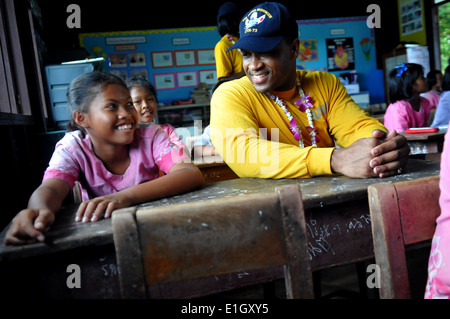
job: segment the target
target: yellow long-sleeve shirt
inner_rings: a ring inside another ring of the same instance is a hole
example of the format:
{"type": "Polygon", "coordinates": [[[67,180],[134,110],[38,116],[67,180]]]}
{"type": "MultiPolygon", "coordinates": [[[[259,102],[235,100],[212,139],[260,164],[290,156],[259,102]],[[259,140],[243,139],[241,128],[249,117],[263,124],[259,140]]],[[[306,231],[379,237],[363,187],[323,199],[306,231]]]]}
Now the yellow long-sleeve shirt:
{"type": "MultiPolygon", "coordinates": [[[[223,78],[242,71],[242,60],[243,62],[242,54],[237,50],[231,50],[226,52],[233,44],[233,42],[228,40],[227,35],[224,35],[221,39],[215,46],[215,55],[216,65],[217,79],[223,78]]],[[[233,41],[237,41],[239,38],[233,37],[233,41]]]]}
{"type": "Polygon", "coordinates": [[[317,148],[311,146],[311,136],[309,135],[307,114],[300,111],[294,103],[300,96],[295,88],[285,92],[271,92],[284,100],[291,115],[300,123],[305,148],[301,148],[291,132],[288,118],[280,107],[265,94],[258,93],[247,77],[224,83],[216,89],[211,102],[211,140],[219,153],[239,177],[278,178],[301,178],[332,174],[330,164],[331,156],[336,144],[342,147],[347,147],[360,138],[371,137],[374,130],[378,129],[388,132],[380,122],[370,116],[354,102],[336,76],[326,72],[307,72],[297,70],[297,77],[305,94],[309,93],[313,100],[313,107],[314,126],[319,132],[317,148]]]}

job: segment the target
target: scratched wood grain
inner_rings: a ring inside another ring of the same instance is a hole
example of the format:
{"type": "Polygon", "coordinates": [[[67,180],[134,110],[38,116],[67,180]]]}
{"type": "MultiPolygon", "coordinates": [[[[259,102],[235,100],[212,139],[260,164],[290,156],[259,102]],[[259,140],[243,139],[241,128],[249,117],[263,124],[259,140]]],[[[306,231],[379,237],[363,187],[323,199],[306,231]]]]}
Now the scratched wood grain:
{"type": "MultiPolygon", "coordinates": [[[[306,179],[282,179],[278,180],[247,178],[230,180],[207,184],[197,190],[188,193],[137,205],[136,209],[170,205],[215,198],[232,197],[261,192],[272,192],[275,188],[296,182],[300,186],[303,196],[305,210],[325,207],[355,200],[366,199],[368,186],[380,182],[394,182],[414,179],[431,176],[438,175],[440,170],[440,163],[436,162],[420,160],[409,160],[405,174],[383,179],[376,178],[366,179],[354,179],[343,176],[329,176],[306,179]]],[[[75,222],[76,205],[72,205],[64,208],[58,213],[55,223],[51,229],[46,235],[47,242],[21,246],[6,246],[2,243],[8,226],[0,233],[0,262],[3,261],[56,252],[58,251],[93,245],[113,244],[111,219],[103,219],[93,223],[83,223],[75,222]]]]}

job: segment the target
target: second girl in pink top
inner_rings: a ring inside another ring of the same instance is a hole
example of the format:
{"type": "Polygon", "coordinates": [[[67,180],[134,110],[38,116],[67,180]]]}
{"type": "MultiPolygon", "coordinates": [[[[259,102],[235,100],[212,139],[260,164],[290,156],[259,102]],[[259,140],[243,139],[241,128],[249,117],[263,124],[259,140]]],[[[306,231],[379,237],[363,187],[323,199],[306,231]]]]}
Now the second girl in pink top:
{"type": "Polygon", "coordinates": [[[384,118],[384,124],[389,131],[395,130],[398,132],[404,132],[406,129],[414,127],[423,127],[427,126],[428,121],[432,107],[430,103],[427,99],[420,96],[420,94],[426,92],[428,88],[427,81],[424,77],[423,67],[421,65],[412,63],[407,63],[397,67],[390,72],[389,79],[389,94],[391,103],[386,110],[384,118]]]}

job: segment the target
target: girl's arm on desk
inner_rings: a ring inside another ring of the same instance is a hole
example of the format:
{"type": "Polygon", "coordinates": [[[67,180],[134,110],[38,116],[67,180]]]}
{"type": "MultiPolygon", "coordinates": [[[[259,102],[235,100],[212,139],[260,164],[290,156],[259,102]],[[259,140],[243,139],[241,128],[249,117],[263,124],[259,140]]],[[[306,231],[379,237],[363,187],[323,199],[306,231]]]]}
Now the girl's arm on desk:
{"type": "Polygon", "coordinates": [[[137,185],[128,188],[116,193],[103,196],[81,203],[76,215],[76,220],[85,222],[98,220],[103,212],[105,213],[105,218],[111,217],[113,210],[130,206],[144,202],[171,196],[189,191],[204,184],[204,179],[202,174],[198,168],[190,162],[188,164],[182,161],[172,166],[168,174],[156,179],[137,185]]]}
{"type": "Polygon", "coordinates": [[[60,209],[62,203],[70,191],[70,186],[63,180],[53,178],[44,181],[33,193],[30,198],[27,209],[20,211],[13,220],[10,228],[9,228],[5,237],[5,244],[14,245],[21,245],[38,241],[42,242],[45,238],[43,233],[48,230],[50,226],[54,221],[56,212],[60,209]]]}
{"type": "MultiPolygon", "coordinates": [[[[95,198],[81,203],[76,215],[76,220],[86,222],[90,220],[95,221],[99,219],[101,214],[105,213],[105,218],[110,217],[114,209],[126,207],[142,202],[149,201],[182,193],[191,190],[204,184],[203,176],[199,169],[191,163],[180,162],[172,166],[168,175],[137,185],[128,188],[116,193],[95,198]]],[[[10,245],[21,245],[38,241],[42,242],[45,240],[44,232],[47,231],[54,221],[56,212],[60,209],[63,201],[70,192],[70,186],[64,181],[52,178],[44,181],[32,195],[29,201],[28,208],[23,210],[16,215],[5,237],[5,244],[10,245]]]]}

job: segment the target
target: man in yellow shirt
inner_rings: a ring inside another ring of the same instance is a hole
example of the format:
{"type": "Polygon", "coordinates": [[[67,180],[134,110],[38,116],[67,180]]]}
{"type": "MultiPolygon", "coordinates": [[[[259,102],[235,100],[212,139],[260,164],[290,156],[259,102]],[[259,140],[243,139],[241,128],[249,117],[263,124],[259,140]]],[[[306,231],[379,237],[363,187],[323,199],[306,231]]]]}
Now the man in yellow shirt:
{"type": "Polygon", "coordinates": [[[339,173],[352,177],[360,178],[392,176],[401,172],[408,159],[409,149],[406,139],[394,131],[388,133],[383,125],[368,115],[352,100],[339,80],[332,74],[325,72],[308,72],[296,70],[296,61],[299,49],[298,26],[285,7],[281,4],[266,2],[250,10],[240,22],[240,38],[230,49],[241,49],[243,56],[243,68],[247,76],[224,83],[214,92],[211,104],[211,140],[228,165],[241,177],[278,178],[300,178],[339,173]]]}

